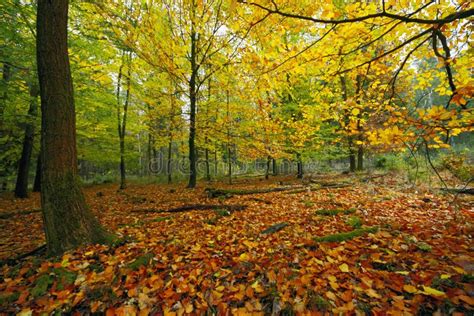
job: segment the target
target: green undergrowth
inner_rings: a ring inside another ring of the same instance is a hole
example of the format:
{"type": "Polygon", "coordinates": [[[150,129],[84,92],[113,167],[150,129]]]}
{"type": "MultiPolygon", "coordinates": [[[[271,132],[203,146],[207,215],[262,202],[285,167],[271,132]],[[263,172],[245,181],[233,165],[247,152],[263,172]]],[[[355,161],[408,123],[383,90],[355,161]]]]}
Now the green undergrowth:
{"type": "Polygon", "coordinates": [[[316,215],[329,216],[335,216],[340,214],[347,215],[355,213],[356,209],[352,208],[350,209],[345,209],[347,210],[341,209],[334,209],[330,210],[324,209],[318,210],[316,211],[316,215]]]}
{"type": "Polygon", "coordinates": [[[375,227],[367,227],[356,229],[352,231],[349,232],[339,233],[318,237],[312,238],[317,242],[340,242],[352,239],[366,234],[378,232],[378,227],[374,226],[375,227]]]}

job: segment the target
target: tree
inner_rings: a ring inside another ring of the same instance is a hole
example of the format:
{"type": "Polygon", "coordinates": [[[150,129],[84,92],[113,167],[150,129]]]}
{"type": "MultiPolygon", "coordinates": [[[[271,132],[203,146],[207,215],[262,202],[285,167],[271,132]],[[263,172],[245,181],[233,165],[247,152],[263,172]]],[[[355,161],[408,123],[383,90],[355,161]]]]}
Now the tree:
{"type": "Polygon", "coordinates": [[[40,89],[42,117],[41,159],[41,200],[48,253],[52,255],[59,254],[66,250],[82,244],[93,243],[104,243],[112,240],[113,236],[105,230],[87,207],[78,179],[75,120],[75,112],[72,80],[70,71],[67,40],[68,0],[39,0],[37,11],[37,60],[40,89]]]}

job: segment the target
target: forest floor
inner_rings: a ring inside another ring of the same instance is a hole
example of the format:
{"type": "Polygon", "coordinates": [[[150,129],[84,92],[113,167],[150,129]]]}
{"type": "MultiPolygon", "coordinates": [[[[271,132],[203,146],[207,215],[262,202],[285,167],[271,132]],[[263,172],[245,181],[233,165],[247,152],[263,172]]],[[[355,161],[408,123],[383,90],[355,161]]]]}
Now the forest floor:
{"type": "Polygon", "coordinates": [[[283,314],[304,313],[383,314],[449,314],[457,312],[473,315],[474,309],[474,265],[472,236],[474,232],[473,200],[459,195],[453,204],[453,196],[403,185],[392,175],[364,180],[362,176],[332,175],[314,177],[313,189],[301,188],[301,183],[292,178],[282,178],[241,180],[231,186],[220,183],[202,183],[196,190],[184,189],[182,185],[131,185],[122,192],[113,184],[88,187],[84,189],[88,203],[103,225],[127,240],[114,246],[88,246],[69,252],[58,258],[32,256],[16,261],[5,261],[44,245],[39,195],[35,194],[24,200],[15,200],[10,193],[0,195],[0,259],[4,260],[0,268],[0,311],[4,313],[73,312],[80,314],[104,311],[107,315],[188,314],[283,314]],[[237,194],[211,198],[204,187],[250,189],[283,187],[282,191],[241,195],[237,194]],[[184,212],[160,212],[181,206],[194,204],[219,205],[218,209],[210,210],[191,209],[184,212]],[[226,209],[225,205],[245,205],[245,210],[226,209]],[[323,188],[330,182],[349,186],[323,188]]]}

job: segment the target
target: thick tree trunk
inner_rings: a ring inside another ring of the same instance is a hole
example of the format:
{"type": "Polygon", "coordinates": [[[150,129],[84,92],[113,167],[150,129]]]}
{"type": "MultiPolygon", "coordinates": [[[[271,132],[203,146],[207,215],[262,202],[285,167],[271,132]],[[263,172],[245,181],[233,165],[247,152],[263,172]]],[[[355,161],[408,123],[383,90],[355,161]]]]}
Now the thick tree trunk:
{"type": "MultiPolygon", "coordinates": [[[[21,156],[18,166],[18,171],[16,184],[15,189],[15,197],[22,198],[28,198],[28,180],[32,149],[33,149],[34,133],[35,124],[34,121],[31,121],[26,124],[25,130],[25,134],[21,156]]],[[[28,112],[28,116],[30,120],[37,117],[38,98],[39,94],[39,88],[36,82],[30,84],[30,106],[28,112]]]]}
{"type": "Polygon", "coordinates": [[[41,190],[41,154],[40,152],[37,158],[36,169],[36,170],[34,182],[33,187],[33,192],[40,192],[41,190]]]}
{"type": "Polygon", "coordinates": [[[110,242],[113,237],[105,231],[97,220],[87,207],[83,194],[80,187],[77,165],[75,112],[72,81],[69,64],[67,40],[68,0],[38,0],[37,11],[37,60],[41,100],[42,120],[41,159],[42,163],[41,188],[41,201],[48,254],[56,255],[82,244],[110,242]]]}

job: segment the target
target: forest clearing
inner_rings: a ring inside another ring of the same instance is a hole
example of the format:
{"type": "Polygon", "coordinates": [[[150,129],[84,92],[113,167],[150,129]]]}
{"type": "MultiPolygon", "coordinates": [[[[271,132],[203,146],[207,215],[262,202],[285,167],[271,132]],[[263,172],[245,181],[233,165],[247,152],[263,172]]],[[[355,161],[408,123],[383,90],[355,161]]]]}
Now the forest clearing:
{"type": "Polygon", "coordinates": [[[474,315],[474,123],[473,98],[474,90],[472,34],[474,9],[472,1],[370,0],[294,0],[1,0],[0,5],[0,275],[0,315],[474,315]]]}

